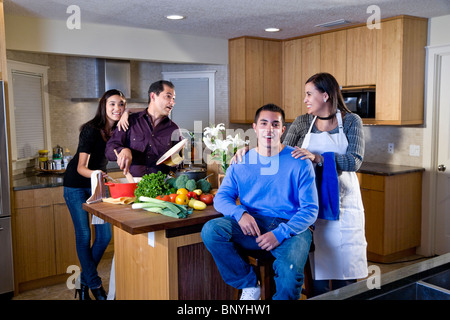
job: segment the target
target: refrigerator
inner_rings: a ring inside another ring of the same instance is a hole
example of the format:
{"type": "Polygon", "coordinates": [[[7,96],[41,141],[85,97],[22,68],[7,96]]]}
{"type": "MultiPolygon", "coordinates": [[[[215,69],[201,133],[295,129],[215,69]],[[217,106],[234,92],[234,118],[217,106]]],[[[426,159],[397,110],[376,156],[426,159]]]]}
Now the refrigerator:
{"type": "Polygon", "coordinates": [[[0,80],[0,183],[1,187],[0,198],[0,298],[12,297],[14,289],[13,266],[12,242],[11,229],[11,216],[10,193],[10,186],[9,177],[7,133],[4,87],[4,82],[0,80]]]}

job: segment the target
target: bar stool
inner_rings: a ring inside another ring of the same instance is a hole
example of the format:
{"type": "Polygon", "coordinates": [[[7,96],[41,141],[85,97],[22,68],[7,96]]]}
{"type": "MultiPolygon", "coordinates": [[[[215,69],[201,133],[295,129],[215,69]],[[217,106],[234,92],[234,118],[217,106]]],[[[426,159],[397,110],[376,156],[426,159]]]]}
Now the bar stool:
{"type": "MultiPolygon", "coordinates": [[[[275,259],[273,256],[257,257],[253,254],[247,254],[246,259],[248,263],[252,266],[256,274],[260,284],[261,290],[261,300],[271,300],[273,295],[275,294],[276,288],[275,284],[274,277],[273,263],[275,259]]],[[[312,289],[312,278],[310,262],[308,256],[304,269],[304,283],[302,289],[302,293],[306,298],[311,297],[312,289]]],[[[239,297],[239,291],[241,290],[236,289],[234,293],[234,298],[237,300],[239,297]]],[[[309,253],[314,251],[314,245],[312,242],[309,253]]]]}

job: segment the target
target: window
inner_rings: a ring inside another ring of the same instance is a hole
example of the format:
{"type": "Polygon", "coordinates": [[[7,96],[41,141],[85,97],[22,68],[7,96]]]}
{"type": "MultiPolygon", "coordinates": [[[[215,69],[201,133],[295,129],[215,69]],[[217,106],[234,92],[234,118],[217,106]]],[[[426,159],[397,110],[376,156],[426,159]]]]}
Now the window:
{"type": "Polygon", "coordinates": [[[43,89],[47,87],[47,71],[48,67],[13,61],[8,61],[9,90],[8,94],[9,98],[11,131],[11,147],[13,166],[19,162],[27,162],[37,156],[38,149],[49,149],[51,145],[50,136],[50,126],[48,102],[48,93],[43,89]]]}
{"type": "Polygon", "coordinates": [[[195,71],[193,72],[162,72],[163,79],[171,81],[175,85],[176,100],[176,104],[171,114],[171,118],[180,128],[185,129],[191,132],[202,132],[204,127],[214,123],[215,119],[215,97],[214,93],[215,85],[214,81],[215,71],[195,71]]]}

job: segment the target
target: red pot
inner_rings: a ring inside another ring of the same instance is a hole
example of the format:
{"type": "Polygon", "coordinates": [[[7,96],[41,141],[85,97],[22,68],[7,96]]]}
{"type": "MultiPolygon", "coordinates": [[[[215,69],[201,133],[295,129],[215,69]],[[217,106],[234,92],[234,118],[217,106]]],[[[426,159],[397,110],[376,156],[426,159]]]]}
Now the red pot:
{"type": "Polygon", "coordinates": [[[106,182],[105,185],[109,187],[110,194],[112,198],[129,197],[134,197],[134,192],[137,187],[137,183],[118,183],[106,182]]]}

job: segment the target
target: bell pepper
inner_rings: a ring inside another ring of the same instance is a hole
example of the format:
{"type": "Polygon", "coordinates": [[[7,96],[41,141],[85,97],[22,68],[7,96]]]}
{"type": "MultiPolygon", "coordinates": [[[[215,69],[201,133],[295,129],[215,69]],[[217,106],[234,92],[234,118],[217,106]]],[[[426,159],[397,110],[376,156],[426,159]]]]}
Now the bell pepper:
{"type": "Polygon", "coordinates": [[[187,193],[187,195],[189,199],[194,198],[196,200],[198,200],[198,196],[197,195],[194,191],[191,191],[187,193]]]}

